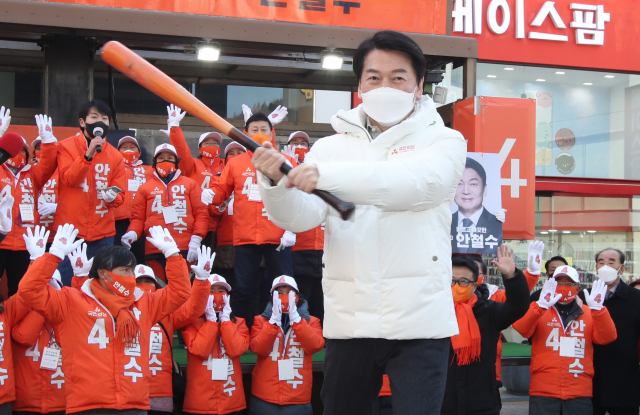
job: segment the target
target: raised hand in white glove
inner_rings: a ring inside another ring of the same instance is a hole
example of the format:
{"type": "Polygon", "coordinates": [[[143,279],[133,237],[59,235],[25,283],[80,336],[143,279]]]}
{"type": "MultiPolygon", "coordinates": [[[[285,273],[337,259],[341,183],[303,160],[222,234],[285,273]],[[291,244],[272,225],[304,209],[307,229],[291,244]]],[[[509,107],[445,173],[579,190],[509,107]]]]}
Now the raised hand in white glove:
{"type": "Polygon", "coordinates": [[[295,292],[293,290],[289,292],[289,309],[288,313],[289,315],[289,319],[292,325],[301,321],[301,318],[298,312],[296,302],[295,292]]]}
{"type": "Polygon", "coordinates": [[[210,273],[216,254],[212,252],[210,247],[202,246],[196,251],[198,260],[196,265],[192,265],[191,268],[195,274],[195,278],[199,280],[204,281],[208,279],[210,275],[210,273]]]}
{"type": "Polygon", "coordinates": [[[528,252],[528,266],[527,271],[532,275],[540,275],[541,271],[542,260],[542,256],[544,251],[544,242],[540,241],[533,241],[529,243],[528,252]]]}
{"type": "Polygon", "coordinates": [[[111,203],[115,200],[117,196],[116,192],[110,189],[108,190],[102,190],[100,191],[102,195],[103,200],[107,203],[111,203]]]}
{"type": "Polygon", "coordinates": [[[0,202],[0,233],[7,235],[12,229],[13,221],[12,210],[14,202],[13,195],[7,194],[0,202]]]}
{"type": "Polygon", "coordinates": [[[562,296],[560,293],[556,294],[557,283],[555,279],[549,278],[545,283],[540,294],[540,297],[537,303],[540,308],[547,309],[551,307],[557,303],[562,296]]]}
{"type": "Polygon", "coordinates": [[[217,322],[217,318],[213,303],[214,298],[211,294],[208,298],[207,305],[205,309],[205,316],[208,321],[217,322]]]}
{"type": "Polygon", "coordinates": [[[133,242],[134,243],[138,238],[137,233],[134,231],[128,231],[122,236],[121,240],[122,246],[127,247],[125,248],[130,249],[133,242]]]}
{"type": "Polygon", "coordinates": [[[188,262],[192,262],[198,259],[198,251],[200,247],[202,241],[202,237],[194,235],[193,234],[188,245],[188,249],[187,260],[188,262]]]}
{"type": "Polygon", "coordinates": [[[169,129],[165,130],[158,130],[163,133],[168,137],[170,137],[170,130],[169,129]]]}
{"type": "Polygon", "coordinates": [[[269,119],[273,125],[279,124],[287,116],[288,112],[286,107],[280,105],[269,115],[269,119]]]}
{"type": "Polygon", "coordinates": [[[506,214],[507,210],[505,209],[500,209],[496,211],[495,215],[496,219],[502,223],[504,223],[506,219],[506,214]]]}
{"type": "Polygon", "coordinates": [[[55,203],[50,203],[39,200],[38,207],[38,211],[39,215],[43,216],[47,216],[54,215],[56,212],[57,208],[57,204],[55,203]]]}
{"type": "Polygon", "coordinates": [[[223,295],[224,306],[220,316],[220,322],[223,322],[230,321],[230,316],[231,312],[230,301],[229,295],[223,295]]]}
{"type": "Polygon", "coordinates": [[[204,189],[201,194],[201,202],[206,205],[211,205],[215,196],[215,192],[212,191],[214,190],[208,189],[204,189]]]}
{"type": "Polygon", "coordinates": [[[178,107],[172,104],[167,107],[168,115],[168,119],[167,121],[168,125],[168,129],[175,127],[179,127],[181,121],[187,113],[183,111],[178,107]]]}
{"type": "Polygon", "coordinates": [[[11,109],[7,108],[6,111],[4,106],[3,105],[0,109],[0,136],[4,135],[9,127],[10,125],[11,119],[10,114],[10,110],[11,109]]]}
{"type": "Polygon", "coordinates": [[[154,226],[149,229],[150,238],[145,239],[149,242],[162,252],[167,258],[171,256],[179,254],[180,251],[176,243],[170,233],[168,229],[164,228],[161,226],[154,226]]]}
{"type": "Polygon", "coordinates": [[[59,226],[49,251],[49,253],[54,255],[63,260],[71,252],[76,250],[84,241],[83,239],[75,240],[80,230],[75,229],[73,225],[67,223],[59,226]]]}
{"type": "Polygon", "coordinates": [[[78,247],[75,251],[69,253],[68,256],[69,259],[74,272],[74,275],[78,277],[84,277],[88,276],[93,262],[93,258],[87,260],[87,244],[83,242],[82,246],[78,247]]]}
{"type": "Polygon", "coordinates": [[[595,310],[601,310],[604,302],[607,291],[607,287],[605,283],[601,279],[596,279],[590,291],[584,290],[585,301],[590,309],[595,310]]]}
{"type": "Polygon", "coordinates": [[[292,246],[295,245],[296,241],[296,234],[286,230],[281,238],[281,243],[277,249],[275,250],[280,251],[287,248],[292,246]]]}
{"type": "Polygon", "coordinates": [[[278,296],[278,292],[274,290],[272,298],[272,314],[269,321],[270,324],[274,324],[281,327],[282,313],[282,304],[278,296]]]}
{"type": "Polygon", "coordinates": [[[58,142],[53,134],[52,127],[52,119],[45,114],[36,114],[35,117],[40,139],[42,144],[46,144],[58,142]]]}
{"type": "Polygon", "coordinates": [[[50,232],[43,226],[35,226],[33,234],[31,228],[27,228],[27,232],[23,236],[27,250],[30,254],[31,262],[45,254],[46,249],[46,245],[49,237],[50,232]]]}
{"type": "Polygon", "coordinates": [[[252,115],[253,115],[251,110],[247,105],[243,104],[242,105],[242,109],[245,125],[247,121],[252,115]]]}
{"type": "Polygon", "coordinates": [[[295,159],[296,153],[295,155],[295,151],[293,147],[289,145],[287,145],[282,148],[281,153],[287,156],[291,157],[295,159]]]}

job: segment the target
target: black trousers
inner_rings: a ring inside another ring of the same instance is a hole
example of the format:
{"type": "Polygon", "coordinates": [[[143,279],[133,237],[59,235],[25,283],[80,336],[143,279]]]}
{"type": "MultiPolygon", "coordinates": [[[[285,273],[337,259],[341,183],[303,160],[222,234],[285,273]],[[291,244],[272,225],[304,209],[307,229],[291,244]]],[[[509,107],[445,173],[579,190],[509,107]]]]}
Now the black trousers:
{"type": "Polygon", "coordinates": [[[382,378],[385,373],[389,376],[392,395],[391,399],[394,415],[431,415],[440,413],[445,388],[447,372],[450,338],[438,339],[397,340],[377,339],[327,339],[324,366],[324,379],[321,395],[324,406],[324,415],[371,415],[374,410],[374,405],[382,386],[382,378]]]}
{"type": "Polygon", "coordinates": [[[640,411],[640,407],[604,407],[593,405],[593,415],[604,415],[607,413],[610,415],[637,415],[640,411]]]}
{"type": "Polygon", "coordinates": [[[298,285],[301,294],[308,302],[310,315],[319,318],[323,324],[324,313],[322,279],[322,263],[323,251],[319,250],[306,250],[302,251],[292,251],[293,275],[298,285]]]}
{"type": "Polygon", "coordinates": [[[578,415],[589,414],[593,410],[591,398],[589,397],[581,397],[564,400],[558,398],[554,398],[541,396],[531,396],[529,403],[529,415],[578,415]]]}
{"type": "MultiPolygon", "coordinates": [[[[145,264],[145,246],[146,236],[143,232],[137,241],[133,243],[130,250],[134,255],[138,264],[145,264]]],[[[129,219],[115,221],[116,233],[114,239],[114,245],[122,246],[121,240],[123,235],[126,233],[130,223],[129,219]]]]}
{"type": "Polygon", "coordinates": [[[19,283],[26,272],[30,264],[30,255],[28,251],[15,251],[4,249],[0,249],[0,277],[6,270],[7,277],[8,293],[9,297],[15,294],[18,290],[19,283]]]}

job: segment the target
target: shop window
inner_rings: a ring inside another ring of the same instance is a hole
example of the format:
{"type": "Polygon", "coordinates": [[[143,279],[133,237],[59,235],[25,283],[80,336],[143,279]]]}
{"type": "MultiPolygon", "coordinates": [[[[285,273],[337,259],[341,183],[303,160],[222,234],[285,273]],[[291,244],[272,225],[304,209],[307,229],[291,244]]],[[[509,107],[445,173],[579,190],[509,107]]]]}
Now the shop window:
{"type": "Polygon", "coordinates": [[[34,108],[38,109],[43,107],[43,80],[41,72],[0,72],[0,105],[10,108],[34,108]]]}

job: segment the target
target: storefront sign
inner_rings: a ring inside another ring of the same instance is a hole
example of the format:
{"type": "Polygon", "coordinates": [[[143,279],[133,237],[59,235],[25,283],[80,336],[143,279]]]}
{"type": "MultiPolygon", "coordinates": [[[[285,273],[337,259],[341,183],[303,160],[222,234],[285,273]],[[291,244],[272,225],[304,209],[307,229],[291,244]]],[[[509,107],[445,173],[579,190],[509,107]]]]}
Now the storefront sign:
{"type": "Polygon", "coordinates": [[[625,122],[624,161],[624,179],[629,180],[640,180],[640,84],[636,86],[625,88],[625,122]]]}
{"type": "Polygon", "coordinates": [[[536,114],[535,101],[531,99],[497,98],[481,96],[469,98],[454,104],[453,128],[461,132],[468,141],[468,152],[489,153],[499,153],[501,166],[502,208],[506,209],[506,219],[503,225],[503,239],[535,239],[535,120],[536,114]]]}
{"type": "Polygon", "coordinates": [[[640,35],[640,27],[637,23],[637,18],[640,14],[640,2],[613,0],[586,0],[578,2],[567,0],[455,0],[452,14],[454,35],[472,37],[478,39],[479,59],[493,61],[628,71],[637,71],[640,66],[640,57],[635,51],[635,41],[640,35]]]}
{"type": "MultiPolygon", "coordinates": [[[[351,0],[347,1],[337,0],[255,0],[209,1],[155,0],[40,0],[42,1],[121,8],[168,12],[256,19],[362,28],[395,30],[408,32],[438,34],[445,34],[447,21],[447,0],[351,0]]],[[[256,41],[261,37],[256,32],[256,41]]]]}

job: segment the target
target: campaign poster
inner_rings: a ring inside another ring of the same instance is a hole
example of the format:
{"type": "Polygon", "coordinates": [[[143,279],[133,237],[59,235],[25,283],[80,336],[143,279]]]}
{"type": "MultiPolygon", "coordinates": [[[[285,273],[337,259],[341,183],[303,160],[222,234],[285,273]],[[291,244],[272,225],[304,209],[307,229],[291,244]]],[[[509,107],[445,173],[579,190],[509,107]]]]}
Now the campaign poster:
{"type": "Polygon", "coordinates": [[[495,254],[503,239],[502,225],[506,216],[502,210],[500,169],[501,163],[499,154],[491,153],[467,153],[465,169],[456,189],[454,201],[451,205],[452,218],[451,229],[452,253],[495,254]]]}

